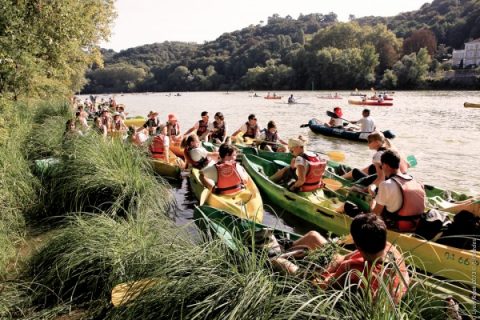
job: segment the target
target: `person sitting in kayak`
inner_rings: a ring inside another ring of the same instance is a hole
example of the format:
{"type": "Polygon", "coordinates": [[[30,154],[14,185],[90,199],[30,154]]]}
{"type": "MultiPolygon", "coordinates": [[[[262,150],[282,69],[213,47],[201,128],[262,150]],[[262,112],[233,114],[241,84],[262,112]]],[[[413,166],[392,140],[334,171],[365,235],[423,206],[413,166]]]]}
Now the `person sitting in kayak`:
{"type": "Polygon", "coordinates": [[[166,123],[166,133],[172,143],[181,141],[182,137],[179,124],[177,118],[175,114],[168,114],[168,119],[166,123]]]}
{"type": "MultiPolygon", "coordinates": [[[[313,280],[314,284],[319,286],[323,289],[330,287],[342,288],[353,285],[361,287],[370,286],[368,292],[375,298],[384,283],[395,304],[399,303],[409,287],[410,279],[404,258],[395,246],[387,241],[387,229],[383,220],[372,213],[356,215],[351,224],[350,230],[356,250],[346,255],[335,255],[329,265],[313,280]],[[369,279],[368,283],[365,279],[369,279]]],[[[307,253],[325,245],[328,241],[316,231],[311,231],[299,239],[294,241],[289,251],[293,253],[295,249],[307,249],[307,253]]],[[[272,263],[275,268],[291,274],[299,273],[299,267],[284,257],[287,253],[271,259],[272,263]]]]}
{"type": "Polygon", "coordinates": [[[184,135],[185,136],[189,135],[191,133],[196,130],[196,134],[200,140],[201,141],[206,141],[208,140],[208,136],[212,128],[212,124],[209,121],[209,116],[207,111],[203,111],[201,114],[201,120],[195,123],[193,127],[188,130],[184,135]]]}
{"type": "Polygon", "coordinates": [[[294,97],[292,93],[291,95],[288,99],[288,103],[291,104],[295,103],[296,102],[294,97]]]}
{"type": "Polygon", "coordinates": [[[155,136],[153,137],[149,146],[149,150],[152,158],[155,159],[164,161],[169,162],[169,146],[170,140],[167,134],[167,127],[161,125],[159,128],[158,126],[155,136]]]}
{"type": "Polygon", "coordinates": [[[248,121],[242,125],[239,129],[232,134],[232,137],[236,138],[236,137],[239,133],[243,133],[243,138],[248,138],[255,139],[259,137],[260,135],[260,127],[257,121],[255,114],[250,114],[248,117],[248,121]]]}
{"type": "Polygon", "coordinates": [[[237,152],[235,147],[230,144],[222,144],[219,148],[219,153],[220,159],[217,164],[212,164],[204,168],[200,173],[200,179],[205,186],[215,194],[224,194],[224,195],[236,193],[244,189],[248,181],[249,177],[244,168],[238,163],[236,161],[237,152]]]}
{"type": "MultiPolygon", "coordinates": [[[[385,151],[393,148],[393,147],[389,140],[380,132],[374,132],[369,134],[367,138],[369,149],[376,151],[372,158],[372,164],[360,170],[356,168],[342,175],[344,179],[354,180],[356,184],[362,185],[366,187],[372,184],[378,185],[386,179],[381,168],[381,156],[385,151]]],[[[402,156],[400,164],[400,173],[406,174],[409,167],[408,163],[402,156]]]]}
{"type": "Polygon", "coordinates": [[[196,134],[192,134],[184,138],[180,147],[184,148],[184,156],[186,164],[198,169],[202,169],[203,168],[214,159],[218,159],[218,152],[209,152],[201,146],[200,140],[196,134]]]}
{"type": "Polygon", "coordinates": [[[278,152],[286,152],[287,150],[286,145],[287,147],[287,143],[279,137],[276,125],[274,121],[269,121],[266,129],[263,129],[260,138],[263,142],[260,145],[260,149],[269,151],[278,152]]]}
{"type": "Polygon", "coordinates": [[[143,126],[137,129],[137,132],[139,132],[143,130],[143,129],[147,129],[149,133],[149,135],[153,135],[155,134],[157,129],[160,125],[160,121],[158,118],[159,113],[158,112],[150,111],[147,116],[148,119],[146,121],[143,126]]]}
{"type": "Polygon", "coordinates": [[[342,130],[344,126],[343,119],[341,119],[343,116],[343,112],[341,108],[342,107],[335,107],[333,110],[333,111],[337,116],[338,118],[331,117],[329,123],[325,123],[325,125],[334,128],[342,128],[342,130]]]}
{"type": "Polygon", "coordinates": [[[289,150],[294,156],[289,167],[281,169],[269,178],[274,182],[283,181],[287,181],[287,187],[290,191],[297,192],[312,192],[322,187],[323,184],[322,179],[326,166],[327,162],[314,153],[306,151],[305,152],[306,140],[302,135],[297,138],[293,138],[289,139],[288,144],[289,150]]]}
{"type": "Polygon", "coordinates": [[[372,132],[376,131],[376,126],[374,120],[370,115],[370,110],[365,108],[362,112],[362,117],[360,120],[354,121],[350,121],[350,123],[355,124],[360,124],[360,129],[361,133],[359,137],[359,138],[364,139],[372,132]]]}
{"type": "Polygon", "coordinates": [[[374,198],[371,203],[371,211],[377,215],[382,216],[388,227],[403,232],[415,232],[418,222],[426,207],[425,204],[426,195],[423,185],[418,182],[408,175],[400,172],[400,165],[401,159],[399,153],[393,150],[387,150],[381,156],[381,164],[384,175],[387,179],[378,185],[378,191],[375,197],[375,192],[373,188],[369,188],[369,192],[374,198]]]}
{"type": "Polygon", "coordinates": [[[113,112],[113,121],[112,125],[113,125],[112,131],[122,132],[126,132],[128,129],[123,120],[120,113],[119,112],[115,112],[114,114],[113,112]]]}
{"type": "Polygon", "coordinates": [[[221,112],[217,112],[214,117],[215,120],[214,120],[212,124],[213,128],[211,130],[210,137],[210,141],[213,143],[220,144],[225,143],[227,136],[226,134],[227,130],[227,126],[222,113],[221,112]]]}

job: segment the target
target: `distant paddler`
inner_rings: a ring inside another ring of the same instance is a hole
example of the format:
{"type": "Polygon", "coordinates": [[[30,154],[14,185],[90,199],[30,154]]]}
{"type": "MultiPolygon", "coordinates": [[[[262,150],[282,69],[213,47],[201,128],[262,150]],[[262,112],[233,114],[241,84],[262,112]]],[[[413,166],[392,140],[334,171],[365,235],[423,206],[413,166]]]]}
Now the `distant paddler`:
{"type": "Polygon", "coordinates": [[[207,111],[203,111],[201,114],[201,120],[197,121],[192,128],[190,128],[186,133],[185,131],[184,136],[186,136],[195,131],[196,134],[200,140],[201,141],[206,141],[208,140],[208,136],[213,127],[212,128],[212,124],[209,121],[209,116],[207,111]]]}
{"type": "Polygon", "coordinates": [[[343,118],[342,120],[343,114],[342,108],[337,106],[333,109],[333,113],[338,117],[331,117],[328,123],[325,123],[325,127],[326,126],[333,128],[342,128],[343,130],[344,125],[343,118]]]}
{"type": "Polygon", "coordinates": [[[351,124],[360,124],[360,129],[361,133],[360,137],[361,139],[365,139],[370,133],[375,131],[376,130],[376,126],[374,120],[370,115],[370,110],[365,108],[362,112],[362,118],[356,121],[350,121],[351,124]]]}
{"type": "Polygon", "coordinates": [[[296,101],[292,93],[291,95],[288,99],[288,104],[292,104],[296,103],[296,101]]]}

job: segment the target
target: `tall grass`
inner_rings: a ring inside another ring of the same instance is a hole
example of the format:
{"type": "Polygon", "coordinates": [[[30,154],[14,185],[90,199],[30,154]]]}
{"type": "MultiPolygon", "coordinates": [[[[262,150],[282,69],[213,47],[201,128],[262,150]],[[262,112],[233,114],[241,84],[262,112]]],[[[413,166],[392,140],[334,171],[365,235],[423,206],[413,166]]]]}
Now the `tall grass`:
{"type": "Polygon", "coordinates": [[[66,155],[57,169],[52,172],[50,190],[45,200],[49,215],[67,212],[104,212],[113,216],[125,216],[129,214],[135,215],[141,213],[165,214],[173,204],[174,198],[169,186],[163,179],[156,179],[147,156],[137,148],[117,140],[109,140],[105,141],[94,135],[76,138],[69,143],[65,151],[66,155]]]}
{"type": "Polygon", "coordinates": [[[25,272],[26,278],[32,281],[33,300],[35,304],[44,307],[63,303],[74,304],[87,303],[102,298],[107,302],[111,289],[115,284],[133,279],[141,278],[149,276],[152,270],[161,266],[165,261],[165,257],[173,251],[177,251],[192,245],[185,234],[179,229],[173,227],[173,223],[169,219],[117,220],[104,215],[72,217],[72,223],[61,231],[31,259],[25,272]]]}

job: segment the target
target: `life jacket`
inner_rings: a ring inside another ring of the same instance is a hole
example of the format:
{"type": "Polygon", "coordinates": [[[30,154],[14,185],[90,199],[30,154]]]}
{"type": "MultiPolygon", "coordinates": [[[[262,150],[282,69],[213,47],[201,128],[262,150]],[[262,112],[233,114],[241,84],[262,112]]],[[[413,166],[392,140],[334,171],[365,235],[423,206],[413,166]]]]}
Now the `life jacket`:
{"type": "Polygon", "coordinates": [[[258,125],[256,123],[254,126],[250,126],[248,122],[246,122],[247,131],[244,133],[243,137],[248,137],[252,138],[252,139],[256,137],[256,133],[258,129],[258,125]]]}
{"type": "Polygon", "coordinates": [[[215,193],[220,194],[232,194],[237,192],[243,189],[244,185],[241,177],[237,170],[236,166],[236,162],[232,161],[227,162],[222,162],[215,164],[217,171],[217,182],[215,188],[215,193]]]}
{"type": "Polygon", "coordinates": [[[419,220],[425,209],[425,198],[426,196],[423,185],[416,181],[412,177],[405,175],[396,175],[390,178],[400,187],[402,194],[402,205],[400,209],[391,216],[395,223],[395,227],[402,232],[414,232],[417,226],[419,220]]]}
{"type": "Polygon", "coordinates": [[[184,149],[184,157],[188,165],[189,162],[191,164],[193,168],[200,169],[201,169],[205,167],[209,160],[206,156],[198,161],[195,161],[192,159],[189,152],[195,148],[189,147],[188,147],[184,149]]]}
{"type": "Polygon", "coordinates": [[[300,191],[305,192],[313,191],[321,188],[322,184],[322,179],[327,163],[325,159],[320,159],[317,155],[313,156],[309,156],[304,153],[301,156],[306,160],[309,166],[308,171],[307,171],[304,184],[300,187],[300,191]]]}
{"type": "Polygon", "coordinates": [[[172,136],[177,136],[180,132],[180,128],[178,122],[174,124],[168,122],[166,123],[167,129],[167,135],[172,136]]]}
{"type": "Polygon", "coordinates": [[[277,132],[271,133],[268,129],[266,130],[265,131],[265,141],[273,142],[277,142],[278,138],[278,136],[277,132]]]}
{"type": "Polygon", "coordinates": [[[161,159],[165,160],[165,148],[164,141],[165,137],[163,134],[159,134],[161,135],[154,136],[152,142],[149,147],[151,154],[152,158],[157,159],[161,159]]]}
{"type": "Polygon", "coordinates": [[[198,137],[200,137],[205,133],[207,132],[208,127],[208,123],[203,120],[199,120],[198,125],[199,123],[199,126],[196,133],[198,137]]]}
{"type": "Polygon", "coordinates": [[[218,130],[212,133],[211,137],[213,138],[211,139],[220,139],[222,142],[225,136],[225,123],[224,121],[222,125],[220,125],[215,120],[213,123],[213,127],[218,130]]]}

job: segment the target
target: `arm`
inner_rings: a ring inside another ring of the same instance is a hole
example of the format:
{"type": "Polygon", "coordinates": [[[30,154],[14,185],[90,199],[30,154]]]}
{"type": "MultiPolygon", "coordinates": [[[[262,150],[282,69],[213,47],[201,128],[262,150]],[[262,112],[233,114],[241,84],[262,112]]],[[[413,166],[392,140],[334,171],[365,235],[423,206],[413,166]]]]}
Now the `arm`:
{"type": "Polygon", "coordinates": [[[240,129],[238,129],[238,130],[234,132],[234,133],[230,136],[235,137],[241,132],[243,131],[240,129]]]}
{"type": "Polygon", "coordinates": [[[215,186],[215,184],[213,180],[206,177],[205,176],[203,171],[204,170],[200,171],[200,177],[199,175],[200,180],[205,187],[209,189],[212,193],[215,186]]]}
{"type": "Polygon", "coordinates": [[[381,182],[385,181],[385,176],[382,169],[380,168],[380,164],[376,163],[374,163],[376,170],[377,176],[376,180],[372,183],[374,184],[378,187],[381,182]]]}
{"type": "Polygon", "coordinates": [[[296,181],[290,188],[290,190],[294,190],[301,187],[305,182],[305,178],[306,172],[305,167],[302,165],[298,165],[297,168],[298,175],[298,179],[296,181]]]}
{"type": "Polygon", "coordinates": [[[193,131],[197,128],[194,127],[190,128],[186,133],[185,131],[184,135],[188,135],[193,132],[193,131]]]}

